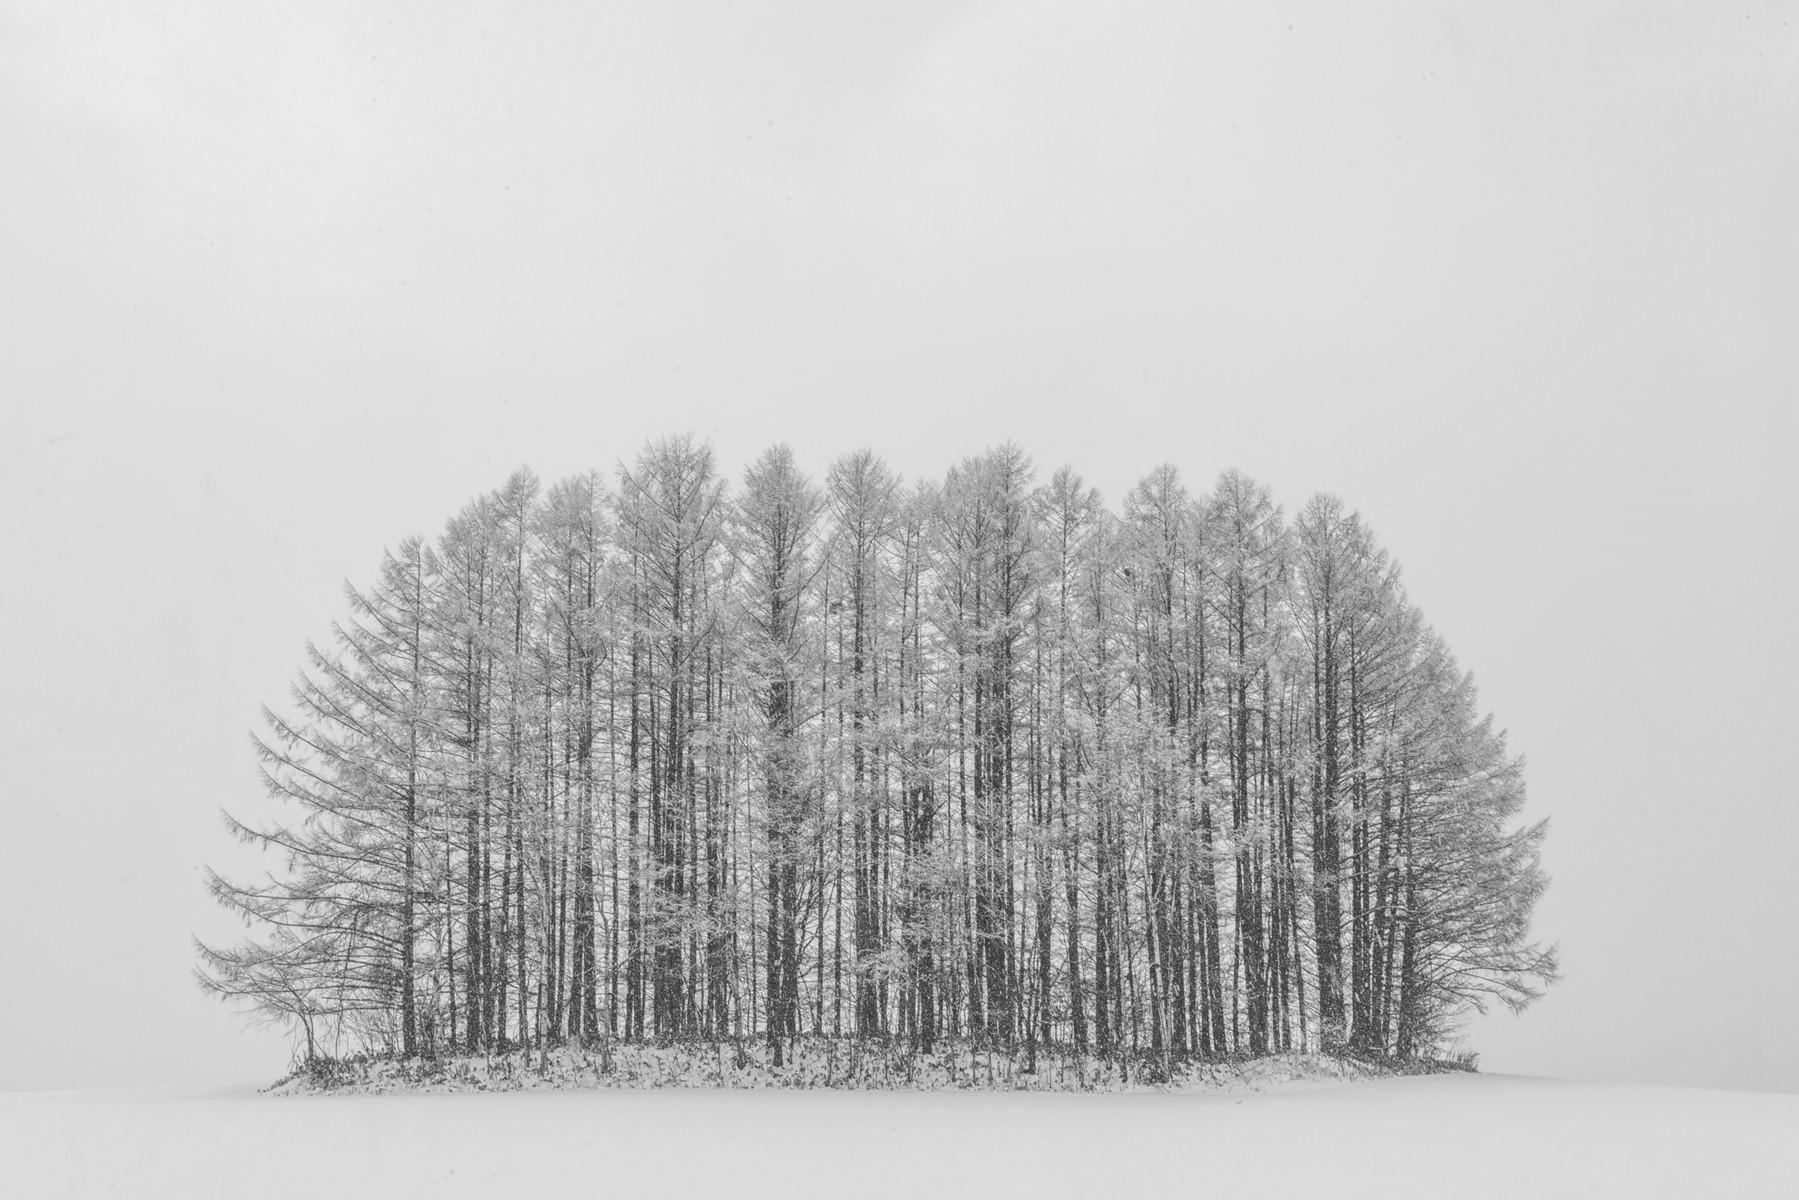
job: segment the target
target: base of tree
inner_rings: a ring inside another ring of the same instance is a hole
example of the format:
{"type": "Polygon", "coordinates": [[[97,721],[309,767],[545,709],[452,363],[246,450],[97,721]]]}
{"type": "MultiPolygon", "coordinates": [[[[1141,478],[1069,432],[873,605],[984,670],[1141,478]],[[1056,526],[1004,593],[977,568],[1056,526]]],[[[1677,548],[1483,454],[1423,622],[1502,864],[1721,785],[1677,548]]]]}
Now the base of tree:
{"type": "Polygon", "coordinates": [[[265,1091],[283,1094],[681,1088],[1012,1091],[1257,1090],[1297,1081],[1339,1081],[1476,1069],[1472,1054],[1451,1060],[1378,1058],[1312,1053],[1186,1060],[1151,1054],[1103,1057],[1066,1048],[1036,1049],[1034,1066],[1026,1054],[947,1043],[928,1053],[850,1039],[800,1038],[787,1044],[782,1067],[775,1067],[764,1041],[631,1043],[434,1057],[363,1056],[311,1059],[265,1091]]]}

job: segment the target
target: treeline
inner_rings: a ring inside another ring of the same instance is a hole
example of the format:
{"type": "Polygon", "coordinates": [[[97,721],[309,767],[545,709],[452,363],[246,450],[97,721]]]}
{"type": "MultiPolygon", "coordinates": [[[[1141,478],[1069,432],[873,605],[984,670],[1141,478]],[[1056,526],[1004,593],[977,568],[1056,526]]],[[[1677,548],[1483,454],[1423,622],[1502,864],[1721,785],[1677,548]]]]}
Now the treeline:
{"type": "Polygon", "coordinates": [[[1447,649],[1405,597],[1396,565],[1336,499],[1315,497],[1289,523],[1264,489],[1234,472],[1197,496],[1165,465],[1137,484],[1116,514],[1068,468],[1038,486],[1028,459],[1009,444],[959,464],[939,483],[904,484],[872,453],[847,455],[817,485],[777,446],[727,488],[707,447],[680,438],[651,444],[631,466],[542,487],[527,471],[470,504],[434,542],[401,541],[320,648],[256,743],[266,786],[290,817],[229,826],[278,860],[262,884],[210,877],[215,898],[250,921],[256,936],[235,948],[199,947],[203,985],[295,1028],[308,1054],[474,1052],[569,1042],[764,1039],[777,1065],[795,1037],[839,1035],[929,1049],[956,1040],[1035,1057],[1039,1048],[1183,1059],[1310,1048],[1413,1057],[1436,1050],[1461,1012],[1491,997],[1521,1007],[1555,976],[1554,954],[1529,941],[1544,825],[1518,826],[1524,778],[1447,649]]]}

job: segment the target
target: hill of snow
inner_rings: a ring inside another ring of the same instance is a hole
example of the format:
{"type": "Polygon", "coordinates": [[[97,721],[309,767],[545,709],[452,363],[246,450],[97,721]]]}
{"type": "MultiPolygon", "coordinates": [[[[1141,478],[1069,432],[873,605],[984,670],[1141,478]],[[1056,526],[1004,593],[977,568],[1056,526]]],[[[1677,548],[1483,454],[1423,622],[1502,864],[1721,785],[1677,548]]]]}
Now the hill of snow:
{"type": "Polygon", "coordinates": [[[1255,1195],[1409,1196],[1799,1196],[1799,1096],[1667,1088],[1605,1086],[1516,1077],[1456,1074],[1349,1081],[1260,1082],[1201,1090],[1099,1094],[710,1090],[272,1096],[255,1092],[139,1090],[0,1094],[0,1157],[9,1194],[38,1196],[243,1197],[485,1197],[560,1193],[571,1186],[593,1195],[714,1195],[736,1200],[794,1195],[951,1196],[1255,1195]]]}

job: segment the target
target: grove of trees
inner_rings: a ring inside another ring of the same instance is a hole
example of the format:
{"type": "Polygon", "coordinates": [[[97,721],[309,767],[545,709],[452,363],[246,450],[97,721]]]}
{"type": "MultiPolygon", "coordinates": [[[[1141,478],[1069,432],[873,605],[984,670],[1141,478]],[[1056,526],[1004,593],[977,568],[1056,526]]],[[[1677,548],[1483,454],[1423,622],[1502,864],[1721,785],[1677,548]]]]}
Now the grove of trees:
{"type": "Polygon", "coordinates": [[[199,946],[202,985],[291,1027],[308,1054],[434,1055],[615,1040],[764,1041],[777,1062],[795,1038],[825,1035],[917,1048],[962,1041],[1034,1060],[1040,1049],[1177,1060],[1310,1049],[1399,1057],[1436,1053],[1466,1010],[1492,999],[1521,1008],[1555,977],[1555,954],[1530,940],[1544,824],[1520,824],[1523,774],[1449,651],[1406,597],[1397,566],[1354,512],[1322,495],[1288,518],[1262,487],[1234,472],[1197,494],[1167,465],[1145,477],[1114,512],[1068,468],[1039,483],[1025,454],[1009,444],[957,464],[941,482],[905,483],[867,450],[845,456],[814,481],[778,446],[728,484],[705,445],[677,438],[651,444],[628,466],[544,486],[523,470],[455,515],[435,541],[399,541],[300,675],[255,742],[275,818],[229,826],[270,855],[261,883],[210,876],[213,895],[252,927],[240,946],[199,946]]]}

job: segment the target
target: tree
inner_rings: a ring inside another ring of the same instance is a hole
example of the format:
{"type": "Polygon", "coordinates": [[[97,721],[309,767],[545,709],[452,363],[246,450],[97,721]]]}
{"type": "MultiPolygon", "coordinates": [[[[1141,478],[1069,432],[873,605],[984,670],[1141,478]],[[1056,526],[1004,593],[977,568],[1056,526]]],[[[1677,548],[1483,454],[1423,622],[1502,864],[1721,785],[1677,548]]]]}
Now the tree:
{"type": "Polygon", "coordinates": [[[224,813],[227,826],[240,840],[286,856],[286,877],[240,886],[209,870],[207,884],[216,901],[268,932],[268,940],[222,950],[199,944],[201,985],[220,996],[247,1001],[265,1017],[300,1021],[312,1057],[321,1024],[335,1035],[382,1041],[408,1057],[419,1051],[420,898],[428,894],[423,862],[435,714],[425,660],[426,567],[419,540],[409,538],[383,560],[380,583],[367,594],[346,587],[353,618],[334,627],[335,654],[307,645],[311,671],[301,676],[291,695],[298,717],[284,718],[265,708],[266,735],[255,740],[266,793],[298,815],[291,821],[250,826],[224,813]]]}
{"type": "MultiPolygon", "coordinates": [[[[639,662],[648,679],[634,679],[634,702],[648,706],[648,785],[651,873],[649,929],[653,1033],[663,1037],[694,1033],[699,1022],[692,975],[693,945],[715,913],[709,910],[717,894],[698,897],[696,867],[700,839],[696,787],[696,749],[703,714],[695,702],[708,640],[716,632],[713,592],[724,515],[723,484],[716,475],[710,450],[684,438],[659,441],[647,449],[632,470],[620,473],[619,519],[634,541],[638,614],[641,622],[639,662]],[[647,697],[637,687],[648,682],[647,697]]],[[[703,982],[713,993],[727,984],[709,976],[703,982]]]]}
{"type": "Polygon", "coordinates": [[[883,893],[887,870],[887,807],[884,794],[883,743],[878,725],[885,703],[879,661],[885,646],[886,591],[890,545],[895,532],[898,480],[881,460],[865,449],[834,462],[827,477],[833,553],[846,597],[841,604],[841,622],[849,627],[836,673],[843,678],[849,716],[847,736],[850,771],[847,808],[853,829],[855,992],[855,1031],[863,1036],[886,1034],[886,985],[876,970],[885,947],[886,909],[883,893]]]}
{"type": "Polygon", "coordinates": [[[957,705],[965,752],[958,782],[965,828],[973,835],[965,856],[969,905],[968,1008],[971,1031],[996,1046],[1011,1047],[1016,1031],[1015,877],[1013,860],[1015,750],[1018,736],[1015,694],[1035,569],[1029,493],[1030,463],[1019,449],[1009,444],[951,470],[939,508],[938,531],[947,593],[940,617],[949,627],[958,680],[957,705]]]}
{"type": "Polygon", "coordinates": [[[1265,489],[1232,471],[1220,479],[1208,509],[1208,541],[1217,588],[1211,602],[1224,634],[1220,670],[1225,712],[1226,755],[1231,802],[1231,836],[1235,851],[1233,898],[1237,971],[1241,973],[1250,1053],[1261,1054],[1269,1049],[1268,909],[1265,884],[1270,835],[1269,800],[1265,767],[1270,750],[1266,737],[1268,673],[1275,658],[1280,629],[1271,612],[1271,598],[1280,582],[1286,551],[1281,515],[1265,489]]]}
{"type": "Polygon", "coordinates": [[[1504,735],[1493,730],[1491,717],[1478,717],[1471,675],[1458,674],[1452,655],[1434,633],[1422,636],[1409,666],[1415,681],[1397,741],[1404,766],[1399,782],[1395,916],[1399,945],[1392,1049],[1406,1057],[1439,1043],[1458,1012],[1496,1000],[1519,1012],[1560,976],[1557,952],[1529,940],[1529,917],[1549,883],[1539,861],[1548,821],[1513,827],[1525,799],[1521,760],[1507,754],[1504,735]]]}
{"type": "Polygon", "coordinates": [[[595,810],[600,800],[596,742],[602,734],[600,670],[611,654],[601,613],[607,590],[606,562],[610,538],[605,484],[595,472],[552,486],[534,521],[540,552],[533,577],[544,599],[545,626],[539,672],[544,688],[546,752],[560,757],[545,767],[553,785],[559,774],[565,802],[560,814],[548,804],[540,831],[542,876],[547,905],[544,956],[558,963],[549,1000],[553,1030],[584,1042],[611,1030],[610,993],[605,1024],[600,1022],[598,929],[599,901],[595,856],[598,833],[595,810]],[[562,877],[551,878],[552,869],[566,873],[570,854],[573,858],[572,895],[562,877]],[[560,999],[566,969],[567,998],[560,999]]]}
{"type": "Polygon", "coordinates": [[[745,579],[744,610],[747,639],[743,654],[760,700],[765,860],[767,1040],[777,1066],[782,1062],[783,1042],[799,1033],[800,876],[804,834],[811,808],[802,736],[805,709],[817,700],[803,694],[809,587],[814,572],[815,534],[822,500],[795,467],[790,450],[777,445],[747,471],[736,520],[736,544],[745,579]]]}

